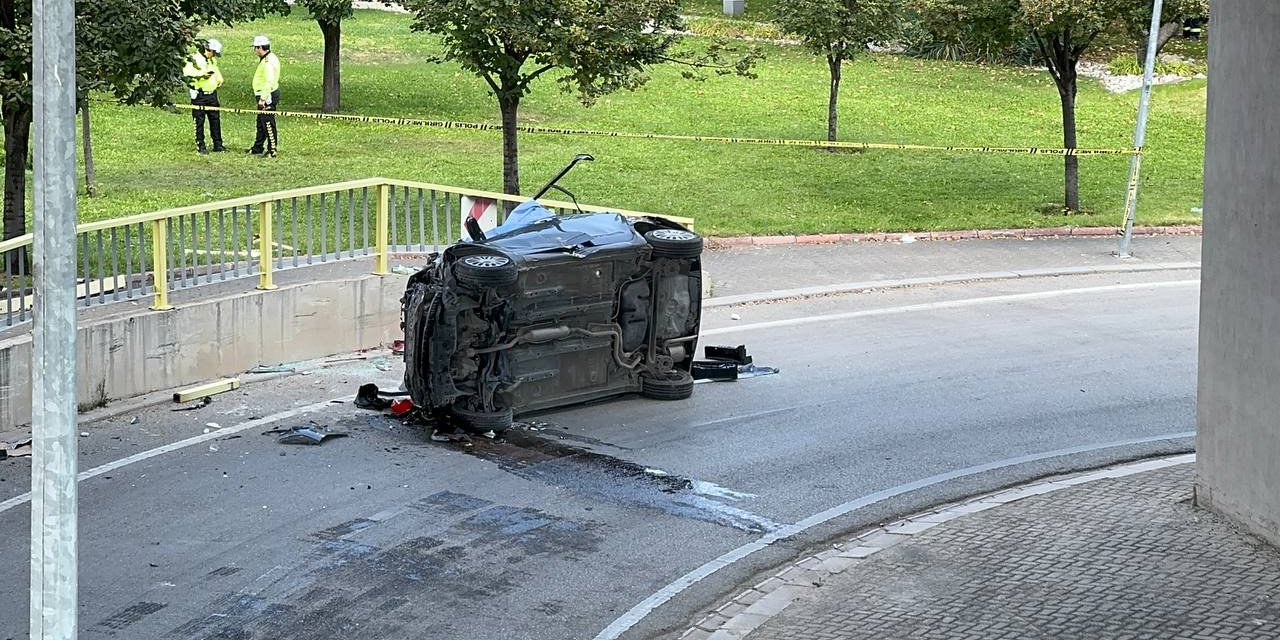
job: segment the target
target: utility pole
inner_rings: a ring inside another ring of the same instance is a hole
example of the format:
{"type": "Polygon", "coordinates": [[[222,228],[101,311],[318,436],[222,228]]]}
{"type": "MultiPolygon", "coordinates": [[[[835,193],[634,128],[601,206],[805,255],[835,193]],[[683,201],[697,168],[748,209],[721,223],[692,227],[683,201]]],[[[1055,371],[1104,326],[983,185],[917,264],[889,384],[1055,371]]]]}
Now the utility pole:
{"type": "MultiPolygon", "coordinates": [[[[1133,146],[1140,151],[1144,147],[1156,61],[1156,53],[1162,16],[1163,0],[1154,0],[1144,73],[1144,79],[1133,146]]],[[[1139,176],[1142,160],[1142,154],[1136,154],[1131,157],[1131,162],[1124,211],[1124,230],[1118,251],[1119,258],[1131,258],[1130,250],[1139,188],[1139,176]]]]}
{"type": "Polygon", "coordinates": [[[77,636],[77,483],[75,274],[76,256],[75,43],[74,0],[34,0],[32,6],[34,127],[34,253],[35,297],[32,364],[33,370],[32,405],[33,450],[31,520],[30,640],[75,640],[77,636]]]}

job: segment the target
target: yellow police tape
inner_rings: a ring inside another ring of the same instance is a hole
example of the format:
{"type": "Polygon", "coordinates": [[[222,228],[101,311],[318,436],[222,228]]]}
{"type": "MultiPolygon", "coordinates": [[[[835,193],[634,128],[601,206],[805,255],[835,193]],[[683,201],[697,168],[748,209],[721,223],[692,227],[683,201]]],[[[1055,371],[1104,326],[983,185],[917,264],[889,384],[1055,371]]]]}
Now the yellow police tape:
{"type": "MultiPolygon", "coordinates": [[[[1142,150],[1137,148],[1119,149],[1013,147],[940,146],[834,141],[724,137],[619,132],[526,126],[516,126],[520,133],[572,135],[654,140],[825,148],[832,149],[929,151],[1045,155],[1057,156],[1142,155],[1142,150]]],[[[279,116],[383,124],[480,131],[497,131],[503,128],[499,124],[464,122],[306,112],[276,111],[177,104],[176,108],[194,111],[201,110],[240,114],[271,114],[279,116]]]]}

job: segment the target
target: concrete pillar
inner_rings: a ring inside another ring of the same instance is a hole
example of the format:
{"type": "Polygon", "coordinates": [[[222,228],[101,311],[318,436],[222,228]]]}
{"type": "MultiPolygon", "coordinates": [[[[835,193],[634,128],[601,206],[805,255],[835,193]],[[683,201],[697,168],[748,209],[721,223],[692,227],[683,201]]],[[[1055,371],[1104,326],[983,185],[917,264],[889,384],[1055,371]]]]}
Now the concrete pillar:
{"type": "Polygon", "coordinates": [[[1199,369],[1197,503],[1224,514],[1274,544],[1280,545],[1280,87],[1275,74],[1280,68],[1280,3],[1275,0],[1223,0],[1212,3],[1209,85],[1205,177],[1204,234],[1199,369]]]}
{"type": "Polygon", "coordinates": [[[722,5],[724,14],[733,17],[737,17],[742,16],[745,11],[745,0],[723,0],[722,5]]]}

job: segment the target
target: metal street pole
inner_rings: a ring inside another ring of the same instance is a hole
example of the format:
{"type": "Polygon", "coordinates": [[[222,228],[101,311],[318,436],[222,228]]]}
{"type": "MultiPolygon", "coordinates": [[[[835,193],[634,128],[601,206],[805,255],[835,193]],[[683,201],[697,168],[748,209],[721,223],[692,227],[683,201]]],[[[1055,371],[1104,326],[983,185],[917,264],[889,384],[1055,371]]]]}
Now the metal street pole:
{"type": "MultiPolygon", "coordinates": [[[[1133,148],[1141,150],[1144,146],[1154,75],[1159,34],[1161,24],[1163,0],[1154,0],[1144,73],[1144,80],[1139,108],[1138,119],[1134,137],[1133,148]]],[[[1131,162],[1124,211],[1124,232],[1119,246],[1118,255],[1123,259],[1131,256],[1130,250],[1139,188],[1139,177],[1142,160],[1142,154],[1136,154],[1131,157],[1131,162]]]]}
{"type": "Polygon", "coordinates": [[[30,640],[75,640],[77,633],[77,481],[75,280],[76,248],[75,58],[74,0],[33,0],[33,10],[34,186],[34,253],[35,297],[32,364],[33,372],[32,403],[33,450],[31,520],[30,640]]]}

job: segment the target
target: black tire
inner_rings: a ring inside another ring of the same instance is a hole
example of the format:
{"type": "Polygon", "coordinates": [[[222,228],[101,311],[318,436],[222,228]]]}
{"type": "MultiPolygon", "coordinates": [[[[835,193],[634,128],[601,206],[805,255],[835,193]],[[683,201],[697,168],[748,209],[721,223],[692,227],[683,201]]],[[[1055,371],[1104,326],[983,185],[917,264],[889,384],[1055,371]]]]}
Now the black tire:
{"type": "Polygon", "coordinates": [[[517,280],[518,274],[517,266],[509,257],[498,254],[475,254],[463,256],[454,263],[454,273],[458,280],[465,284],[480,287],[494,287],[512,284],[517,280]]]}
{"type": "Polygon", "coordinates": [[[421,406],[429,405],[429,388],[427,380],[430,374],[429,367],[423,364],[429,360],[427,349],[430,339],[428,328],[437,325],[441,301],[438,295],[430,293],[424,285],[417,285],[406,308],[405,321],[405,343],[403,357],[405,364],[404,384],[415,404],[421,406]],[[429,301],[425,300],[426,296],[431,296],[429,301]]]}
{"type": "Polygon", "coordinates": [[[453,415],[461,420],[468,431],[480,434],[491,431],[499,435],[510,429],[513,423],[513,411],[509,408],[491,412],[481,411],[474,411],[456,406],[452,410],[453,415]]]}
{"type": "Polygon", "coordinates": [[[652,247],[654,257],[662,258],[685,259],[697,258],[703,251],[703,238],[694,232],[682,229],[661,228],[652,230],[644,234],[645,241],[652,247]]]}
{"type": "Polygon", "coordinates": [[[689,373],[682,371],[673,371],[662,377],[641,376],[641,396],[658,400],[681,400],[689,398],[692,394],[694,386],[694,380],[689,373]]]}

